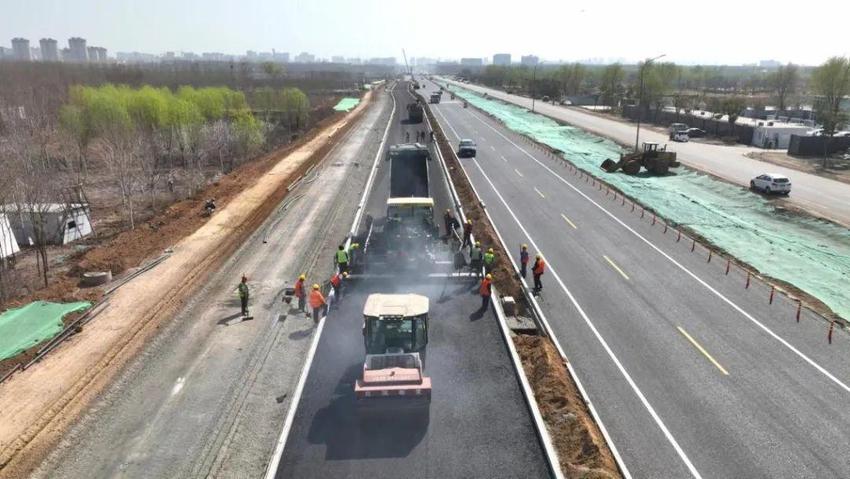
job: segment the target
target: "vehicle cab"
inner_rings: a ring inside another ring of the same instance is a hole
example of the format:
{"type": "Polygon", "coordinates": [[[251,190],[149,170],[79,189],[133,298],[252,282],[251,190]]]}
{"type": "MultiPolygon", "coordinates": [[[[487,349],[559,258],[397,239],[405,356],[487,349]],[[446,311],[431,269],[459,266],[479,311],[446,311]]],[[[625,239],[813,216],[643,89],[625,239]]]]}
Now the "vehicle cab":
{"type": "Polygon", "coordinates": [[[367,299],[363,312],[364,320],[362,328],[366,353],[373,355],[424,352],[428,341],[428,323],[429,299],[425,296],[414,294],[370,294],[367,299]]]}

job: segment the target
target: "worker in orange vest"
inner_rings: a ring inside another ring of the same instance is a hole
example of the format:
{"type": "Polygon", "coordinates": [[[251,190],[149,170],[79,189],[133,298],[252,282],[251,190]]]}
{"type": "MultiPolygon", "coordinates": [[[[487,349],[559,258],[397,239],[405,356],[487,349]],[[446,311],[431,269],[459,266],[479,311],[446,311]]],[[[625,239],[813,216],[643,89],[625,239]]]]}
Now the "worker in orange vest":
{"type": "Polygon", "coordinates": [[[319,288],[320,288],[318,284],[313,284],[309,299],[309,304],[312,309],[312,313],[314,321],[317,325],[327,303],[319,288]]]}
{"type": "Polygon", "coordinates": [[[540,279],[544,272],[545,268],[545,262],[541,255],[537,254],[532,270],[534,279],[534,292],[537,293],[541,291],[543,287],[540,279]]]}
{"type": "Polygon", "coordinates": [[[348,278],[348,273],[346,272],[341,273],[337,272],[331,277],[330,282],[334,291],[334,297],[337,302],[341,301],[342,293],[342,288],[343,280],[348,278]]]}
{"type": "Polygon", "coordinates": [[[299,311],[304,312],[305,310],[305,301],[306,297],[305,284],[306,276],[303,274],[301,274],[295,284],[294,289],[294,295],[298,301],[298,305],[297,307],[299,311]]]}
{"type": "Polygon", "coordinates": [[[487,274],[482,280],[480,286],[479,291],[482,301],[481,310],[487,310],[489,303],[491,294],[492,276],[491,274],[487,274]]]}

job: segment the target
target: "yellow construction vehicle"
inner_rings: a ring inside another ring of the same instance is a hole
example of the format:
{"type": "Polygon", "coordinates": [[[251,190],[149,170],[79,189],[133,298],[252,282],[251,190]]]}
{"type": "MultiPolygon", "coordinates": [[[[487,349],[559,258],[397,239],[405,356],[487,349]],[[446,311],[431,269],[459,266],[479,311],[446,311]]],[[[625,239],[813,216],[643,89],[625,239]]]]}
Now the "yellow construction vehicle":
{"type": "Polygon", "coordinates": [[[610,173],[612,173],[622,169],[626,174],[635,175],[639,173],[642,167],[654,175],[666,175],[670,168],[681,166],[677,160],[675,152],[667,151],[665,146],[659,149],[659,144],[652,142],[645,142],[643,145],[643,151],[621,155],[619,161],[607,159],[601,164],[601,168],[610,173]]]}

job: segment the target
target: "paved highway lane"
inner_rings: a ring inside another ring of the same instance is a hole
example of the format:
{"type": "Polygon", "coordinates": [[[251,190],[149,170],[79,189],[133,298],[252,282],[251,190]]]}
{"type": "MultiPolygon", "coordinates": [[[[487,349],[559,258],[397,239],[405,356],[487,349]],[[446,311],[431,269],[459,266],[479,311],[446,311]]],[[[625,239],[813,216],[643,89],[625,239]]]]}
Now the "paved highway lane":
{"type": "MultiPolygon", "coordinates": [[[[352,280],[339,307],[328,315],[277,473],[277,477],[371,477],[461,478],[474,477],[548,477],[546,463],[493,312],[477,311],[480,305],[476,280],[428,279],[401,276],[386,280],[364,279],[352,280]],[[427,295],[430,299],[430,328],[425,371],[434,381],[429,423],[425,425],[400,420],[393,415],[374,424],[361,424],[354,409],[353,385],[361,370],[365,352],[361,331],[363,306],[368,295],[374,292],[409,292],[427,295]]],[[[385,213],[389,170],[381,159],[365,212],[376,216],[385,213]]],[[[441,169],[435,164],[430,168],[435,202],[446,207],[451,201],[441,169]]],[[[425,124],[409,125],[396,120],[389,134],[388,144],[404,141],[404,131],[425,130],[425,124]]],[[[404,106],[411,98],[401,82],[396,90],[397,112],[406,117],[404,106]]]]}
{"type": "Polygon", "coordinates": [[[508,243],[528,242],[542,250],[564,284],[562,288],[551,272],[544,279],[543,307],[634,477],[847,477],[850,463],[839,451],[850,444],[847,428],[850,418],[844,407],[849,395],[850,372],[842,359],[848,354],[847,342],[825,349],[825,325],[809,317],[798,325],[793,320],[793,305],[784,300],[766,308],[767,292],[743,289],[734,274],[727,277],[717,263],[711,265],[663,231],[579,179],[557,162],[512,143],[510,134],[490,119],[448,100],[434,109],[449,138],[466,137],[479,141],[478,161],[461,160],[508,243]]]}
{"type": "Polygon", "coordinates": [[[547,477],[545,462],[492,311],[482,315],[475,313],[481,303],[475,292],[475,285],[467,281],[439,279],[434,282],[405,286],[396,281],[357,280],[351,283],[339,308],[329,314],[293,425],[277,477],[319,478],[344,477],[394,478],[400,475],[413,478],[522,477],[547,477]],[[374,292],[409,292],[427,295],[430,300],[430,329],[425,372],[434,381],[429,423],[423,425],[400,418],[392,412],[372,422],[361,423],[354,408],[353,385],[361,370],[365,351],[361,331],[363,306],[368,295],[374,292]]]}
{"type": "MultiPolygon", "coordinates": [[[[850,185],[833,180],[749,158],[743,155],[748,152],[765,150],[747,146],[724,146],[695,142],[677,143],[670,147],[677,151],[680,161],[684,164],[710,173],[742,186],[748,186],[750,179],[766,172],[776,172],[786,175],[792,179],[794,186],[788,201],[815,214],[850,226],[850,185]]],[[[635,138],[635,125],[606,118],[583,111],[579,108],[556,106],[537,101],[534,109],[542,114],[612,139],[625,145],[633,145],[635,138]]],[[[476,85],[463,84],[464,88],[483,93],[526,108],[531,108],[531,99],[476,85]]],[[[652,141],[660,143],[669,143],[668,136],[648,129],[641,129],[641,141],[652,141]]]]}

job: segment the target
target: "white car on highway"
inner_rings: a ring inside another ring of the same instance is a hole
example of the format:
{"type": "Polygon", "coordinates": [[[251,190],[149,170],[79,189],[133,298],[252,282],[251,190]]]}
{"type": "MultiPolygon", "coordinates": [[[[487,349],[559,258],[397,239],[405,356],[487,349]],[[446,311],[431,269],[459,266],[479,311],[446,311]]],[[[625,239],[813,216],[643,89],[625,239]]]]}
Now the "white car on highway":
{"type": "Polygon", "coordinates": [[[758,175],[750,181],[750,188],[768,194],[777,193],[787,195],[790,193],[792,184],[789,178],[783,175],[772,173],[758,175]]]}

